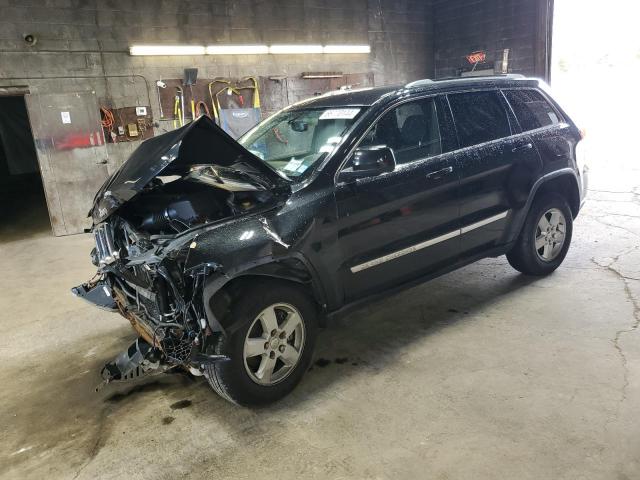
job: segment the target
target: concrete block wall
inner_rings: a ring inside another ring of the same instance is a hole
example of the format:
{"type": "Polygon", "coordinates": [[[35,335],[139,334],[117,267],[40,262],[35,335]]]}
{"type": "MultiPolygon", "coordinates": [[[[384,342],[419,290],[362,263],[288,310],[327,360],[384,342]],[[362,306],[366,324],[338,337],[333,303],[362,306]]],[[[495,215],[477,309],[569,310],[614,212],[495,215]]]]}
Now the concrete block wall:
{"type": "MultiPolygon", "coordinates": [[[[451,76],[467,64],[464,56],[474,50],[487,50],[489,63],[498,60],[503,48],[510,48],[510,72],[535,74],[540,3],[552,0],[70,0],[0,0],[0,86],[27,85],[32,93],[51,93],[95,91],[101,103],[113,107],[151,105],[154,117],[158,118],[155,80],[162,78],[181,78],[185,67],[197,67],[202,78],[256,75],[296,75],[304,71],[374,72],[376,85],[402,83],[421,78],[451,76]],[[373,50],[367,55],[297,55],[165,57],[132,57],[128,55],[128,46],[135,43],[196,44],[254,43],[262,44],[285,43],[368,43],[373,50]],[[23,39],[25,34],[35,34],[38,40],[35,46],[27,46],[23,39]]],[[[135,143],[108,146],[115,167],[128,156],[135,143]]],[[[171,121],[161,126],[170,130],[171,121]]]]}
{"type": "Polygon", "coordinates": [[[456,76],[461,68],[469,69],[470,65],[464,56],[470,53],[480,50],[487,52],[487,66],[492,67],[496,61],[501,62],[503,49],[509,48],[509,72],[544,77],[539,65],[539,31],[541,19],[541,5],[548,4],[549,0],[435,0],[433,6],[434,70],[435,78],[456,76]]]}
{"type": "MultiPolygon", "coordinates": [[[[27,85],[32,93],[51,93],[95,91],[101,103],[113,107],[151,105],[154,117],[158,118],[155,80],[162,78],[181,78],[185,67],[197,67],[201,78],[226,77],[296,75],[304,71],[341,71],[352,73],[374,71],[376,84],[401,83],[433,75],[431,1],[407,0],[0,0],[0,86],[27,85]],[[130,57],[127,47],[136,44],[227,44],[258,43],[369,44],[372,48],[371,54],[329,55],[296,55],[160,57],[130,57]],[[24,41],[25,34],[34,34],[38,40],[36,46],[28,46],[24,41]]],[[[117,165],[127,156],[133,145],[109,145],[109,152],[117,165]]],[[[162,128],[172,128],[167,122],[162,128]]]]}

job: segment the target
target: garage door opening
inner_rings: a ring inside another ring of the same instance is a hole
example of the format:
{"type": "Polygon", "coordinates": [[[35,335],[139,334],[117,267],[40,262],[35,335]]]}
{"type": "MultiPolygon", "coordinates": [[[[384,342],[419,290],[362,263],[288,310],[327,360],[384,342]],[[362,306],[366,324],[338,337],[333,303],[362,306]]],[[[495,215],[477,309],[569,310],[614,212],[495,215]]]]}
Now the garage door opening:
{"type": "Polygon", "coordinates": [[[0,243],[10,241],[32,235],[50,232],[50,223],[33,137],[23,96],[0,96],[0,243]]]}
{"type": "MultiPolygon", "coordinates": [[[[611,0],[604,5],[600,2],[585,2],[581,0],[556,0],[554,6],[551,85],[557,98],[579,125],[586,130],[589,144],[589,163],[591,171],[591,186],[597,188],[601,180],[614,174],[617,182],[634,176],[622,173],[638,170],[640,157],[634,145],[637,134],[637,113],[640,109],[640,97],[636,94],[640,67],[640,36],[631,33],[637,30],[637,19],[640,14],[640,3],[626,0],[611,0]]],[[[627,191],[630,186],[620,184],[620,191],[627,191]]]]}

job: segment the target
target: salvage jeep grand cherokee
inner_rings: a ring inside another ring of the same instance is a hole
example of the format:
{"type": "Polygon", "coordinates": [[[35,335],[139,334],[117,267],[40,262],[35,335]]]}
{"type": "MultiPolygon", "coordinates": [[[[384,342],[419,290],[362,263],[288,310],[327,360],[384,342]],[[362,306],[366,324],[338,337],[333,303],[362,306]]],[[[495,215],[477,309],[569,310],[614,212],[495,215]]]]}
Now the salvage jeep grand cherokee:
{"type": "Polygon", "coordinates": [[[572,237],[572,222],[581,208],[586,188],[586,170],[581,161],[581,132],[537,80],[507,76],[499,77],[415,82],[402,87],[382,87],[323,95],[283,109],[235,141],[206,117],[144,142],[98,192],[91,213],[96,246],[90,255],[99,272],[94,280],[73,289],[75,294],[127,318],[141,338],[101,371],[105,382],[130,379],[151,370],[182,366],[196,375],[204,375],[214,390],[227,399],[244,405],[276,401],[294,388],[310,365],[318,326],[329,315],[370,298],[432,278],[485,257],[506,254],[511,265],[525,274],[546,275],[556,269],[565,257],[572,237]]]}

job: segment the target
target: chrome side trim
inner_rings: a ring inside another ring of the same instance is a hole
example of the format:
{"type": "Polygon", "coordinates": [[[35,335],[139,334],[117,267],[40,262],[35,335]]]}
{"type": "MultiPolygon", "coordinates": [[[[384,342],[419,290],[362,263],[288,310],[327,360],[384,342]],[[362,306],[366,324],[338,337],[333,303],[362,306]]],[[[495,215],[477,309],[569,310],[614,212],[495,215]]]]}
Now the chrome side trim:
{"type": "Polygon", "coordinates": [[[456,237],[504,218],[509,214],[508,210],[498,214],[437,237],[419,243],[391,253],[354,266],[349,268],[353,274],[389,261],[434,245],[456,237]]]}
{"type": "Polygon", "coordinates": [[[355,273],[366,269],[386,262],[417,251],[436,244],[461,235],[459,230],[456,230],[443,235],[411,246],[361,264],[351,267],[351,271],[355,273]]]}
{"type": "Polygon", "coordinates": [[[460,229],[460,233],[463,234],[473,230],[494,222],[502,219],[506,217],[509,211],[508,210],[499,214],[492,216],[475,223],[465,226],[460,229]]]}

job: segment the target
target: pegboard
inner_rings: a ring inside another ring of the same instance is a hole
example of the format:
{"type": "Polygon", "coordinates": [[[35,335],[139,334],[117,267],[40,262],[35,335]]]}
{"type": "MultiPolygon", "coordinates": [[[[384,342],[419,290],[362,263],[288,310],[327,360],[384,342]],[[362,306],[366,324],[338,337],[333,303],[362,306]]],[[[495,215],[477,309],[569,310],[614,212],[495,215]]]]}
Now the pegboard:
{"type": "Polygon", "coordinates": [[[159,93],[159,97],[162,120],[172,120],[176,118],[175,111],[175,99],[179,87],[182,91],[184,98],[184,118],[187,123],[192,120],[191,107],[191,98],[197,103],[201,101],[205,103],[210,114],[212,117],[212,98],[211,94],[215,95],[222,90],[231,86],[239,90],[242,96],[242,102],[237,95],[230,95],[222,94],[218,96],[222,108],[240,108],[253,106],[253,81],[245,79],[216,79],[198,78],[195,85],[189,86],[184,85],[182,79],[163,79],[162,81],[166,86],[162,88],[156,87],[159,93]],[[211,83],[211,89],[208,88],[211,83]]]}
{"type": "Polygon", "coordinates": [[[113,115],[114,123],[111,128],[104,128],[105,138],[107,142],[114,143],[140,141],[145,140],[154,136],[153,120],[151,112],[150,106],[145,106],[146,111],[146,115],[137,115],[137,109],[141,107],[127,107],[110,109],[113,115]],[[135,124],[138,132],[138,136],[130,136],[127,124],[135,124]],[[118,127],[124,127],[125,134],[119,134],[118,127]]]}
{"type": "MultiPolygon", "coordinates": [[[[374,76],[372,72],[344,74],[336,78],[305,79],[300,76],[270,76],[257,77],[263,118],[295,102],[347,86],[358,88],[374,86],[374,76]]],[[[203,101],[207,106],[209,113],[212,114],[212,100],[209,90],[209,84],[214,82],[211,87],[211,91],[214,95],[229,86],[229,82],[234,88],[239,88],[244,100],[242,106],[237,95],[228,95],[222,94],[218,96],[222,108],[250,108],[253,104],[254,90],[252,81],[247,79],[222,78],[214,79],[198,78],[196,84],[191,87],[183,85],[183,79],[163,79],[166,88],[158,88],[160,105],[162,110],[161,120],[175,120],[174,110],[175,98],[178,87],[182,89],[184,96],[184,116],[186,124],[192,120],[190,101],[192,96],[196,102],[203,101]]]]}

